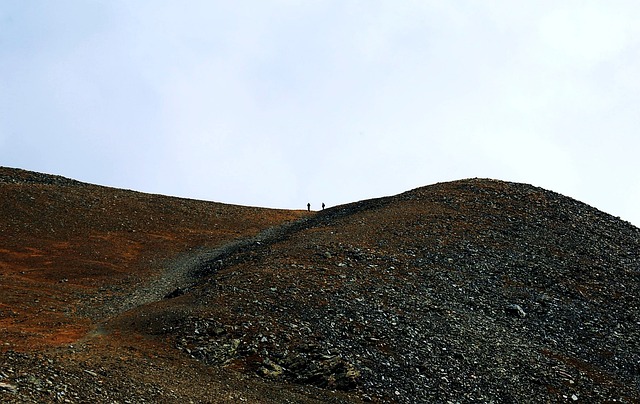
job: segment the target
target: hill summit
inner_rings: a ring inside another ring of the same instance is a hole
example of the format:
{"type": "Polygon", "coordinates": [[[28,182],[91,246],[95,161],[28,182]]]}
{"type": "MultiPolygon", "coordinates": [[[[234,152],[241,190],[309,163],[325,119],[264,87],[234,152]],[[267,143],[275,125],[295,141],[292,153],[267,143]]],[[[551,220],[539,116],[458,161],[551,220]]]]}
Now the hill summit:
{"type": "Polygon", "coordinates": [[[17,402],[69,400],[73,401],[266,402],[597,401],[640,401],[640,303],[640,229],[573,199],[534,186],[487,179],[470,179],[426,186],[394,196],[362,201],[314,212],[254,208],[137,193],[13,169],[0,169],[1,209],[0,281],[4,292],[0,300],[0,337],[4,342],[0,371],[0,399],[17,402]]]}

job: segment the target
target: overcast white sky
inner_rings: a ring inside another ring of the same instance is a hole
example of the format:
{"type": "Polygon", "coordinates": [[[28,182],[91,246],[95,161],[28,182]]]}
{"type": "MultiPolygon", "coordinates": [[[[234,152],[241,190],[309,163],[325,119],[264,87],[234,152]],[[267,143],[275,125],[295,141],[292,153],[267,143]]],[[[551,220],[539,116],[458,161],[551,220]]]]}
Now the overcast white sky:
{"type": "Polygon", "coordinates": [[[0,165],[58,174],[88,182],[149,192],[246,205],[288,208],[316,208],[398,193],[427,184],[471,177],[485,177],[528,183],[563,193],[640,226],[640,23],[640,1],[436,1],[262,0],[258,1],[0,0],[0,165]]]}

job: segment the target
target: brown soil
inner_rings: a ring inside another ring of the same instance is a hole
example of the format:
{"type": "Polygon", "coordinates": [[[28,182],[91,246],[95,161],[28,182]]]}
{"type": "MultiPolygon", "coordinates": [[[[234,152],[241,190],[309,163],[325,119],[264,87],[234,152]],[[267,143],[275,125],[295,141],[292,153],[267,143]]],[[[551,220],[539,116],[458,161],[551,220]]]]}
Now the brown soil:
{"type": "Polygon", "coordinates": [[[396,196],[354,203],[317,212],[275,210],[182,199],[90,185],[59,177],[0,167],[1,202],[0,243],[0,402],[277,402],[590,401],[640,401],[640,310],[638,304],[640,281],[640,230],[572,199],[532,186],[488,180],[469,180],[433,185],[396,196]]]}

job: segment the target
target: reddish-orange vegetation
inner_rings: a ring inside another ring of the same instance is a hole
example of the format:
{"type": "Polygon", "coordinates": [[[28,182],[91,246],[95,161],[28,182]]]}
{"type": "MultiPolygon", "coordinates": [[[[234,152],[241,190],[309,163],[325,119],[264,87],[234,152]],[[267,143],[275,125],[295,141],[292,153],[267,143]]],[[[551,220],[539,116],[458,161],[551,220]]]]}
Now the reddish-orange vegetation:
{"type": "Polygon", "coordinates": [[[79,183],[57,177],[4,168],[0,172],[2,196],[0,209],[3,219],[0,223],[0,281],[2,288],[0,299],[0,349],[41,349],[49,345],[66,344],[79,338],[95,325],[95,320],[77,314],[78,308],[88,310],[112,294],[124,294],[162,271],[162,262],[194,247],[211,247],[252,235],[265,228],[301,217],[304,212],[252,208],[146,194],[79,183]]]}

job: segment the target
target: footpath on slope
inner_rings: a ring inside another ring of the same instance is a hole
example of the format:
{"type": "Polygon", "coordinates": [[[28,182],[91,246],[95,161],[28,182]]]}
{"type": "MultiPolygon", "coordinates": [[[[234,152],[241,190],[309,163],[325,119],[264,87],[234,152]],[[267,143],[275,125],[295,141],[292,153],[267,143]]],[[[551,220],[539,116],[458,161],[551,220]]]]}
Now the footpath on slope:
{"type": "Polygon", "coordinates": [[[277,242],[295,233],[307,228],[329,223],[337,219],[365,210],[378,208],[390,202],[393,197],[384,197],[342,205],[317,212],[313,215],[305,217],[268,228],[251,237],[239,239],[216,248],[199,248],[183,253],[167,264],[167,268],[161,275],[139,287],[123,299],[110,305],[106,317],[111,317],[137,307],[167,298],[179,296],[188,290],[204,277],[216,272],[226,265],[227,259],[242,252],[257,248],[261,248],[277,242]]]}
{"type": "Polygon", "coordinates": [[[167,264],[167,269],[159,276],[138,288],[114,305],[109,310],[109,317],[137,307],[167,298],[179,296],[191,288],[204,276],[211,273],[211,267],[220,266],[225,259],[239,252],[276,242],[290,233],[308,226],[313,221],[311,216],[303,218],[268,228],[251,237],[239,239],[216,248],[199,248],[183,253],[167,264]]]}

